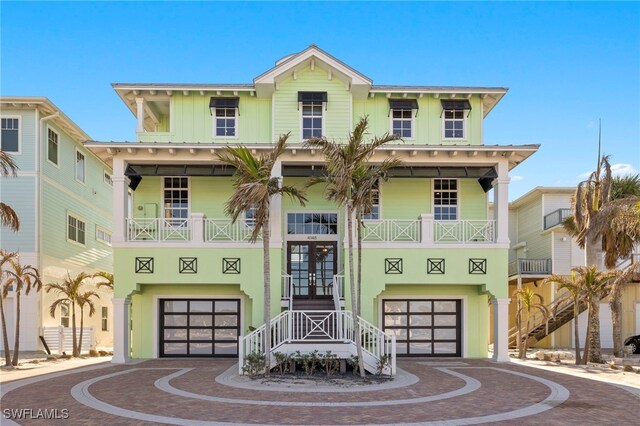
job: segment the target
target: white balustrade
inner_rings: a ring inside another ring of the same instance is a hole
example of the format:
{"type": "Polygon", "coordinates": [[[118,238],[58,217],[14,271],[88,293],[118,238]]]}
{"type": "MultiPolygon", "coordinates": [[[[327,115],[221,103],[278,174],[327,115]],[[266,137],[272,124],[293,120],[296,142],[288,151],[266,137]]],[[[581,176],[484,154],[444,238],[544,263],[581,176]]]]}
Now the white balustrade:
{"type": "Polygon", "coordinates": [[[454,221],[434,221],[434,230],[433,234],[435,243],[491,243],[495,242],[495,220],[456,220],[454,221]]]}
{"type": "Polygon", "coordinates": [[[126,219],[127,231],[127,241],[190,241],[192,236],[192,229],[193,221],[190,219],[184,219],[144,218],[131,218],[126,219]]]}
{"type": "Polygon", "coordinates": [[[420,222],[417,220],[381,220],[379,221],[365,221],[362,231],[362,235],[363,241],[372,242],[372,241],[389,242],[420,242],[420,222]]]}
{"type": "MultiPolygon", "coordinates": [[[[249,241],[254,229],[254,225],[252,221],[247,221],[243,219],[239,219],[234,222],[229,219],[205,219],[205,242],[222,242],[226,241],[237,242],[245,242],[249,241]]],[[[261,240],[261,236],[259,236],[257,240],[261,240]]]]}

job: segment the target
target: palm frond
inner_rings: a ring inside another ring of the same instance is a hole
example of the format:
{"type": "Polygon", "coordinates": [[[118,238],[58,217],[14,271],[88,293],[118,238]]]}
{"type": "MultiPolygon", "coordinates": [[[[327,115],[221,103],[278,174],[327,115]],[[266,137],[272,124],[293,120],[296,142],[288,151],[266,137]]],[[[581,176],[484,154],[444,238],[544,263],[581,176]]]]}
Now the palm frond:
{"type": "Polygon", "coordinates": [[[15,210],[5,203],[0,202],[0,225],[4,226],[15,232],[18,232],[20,228],[20,223],[19,218],[15,210]]]}
{"type": "Polygon", "coordinates": [[[11,155],[5,151],[0,150],[0,176],[10,176],[14,177],[17,176],[17,172],[19,169],[19,167],[11,155]]]}

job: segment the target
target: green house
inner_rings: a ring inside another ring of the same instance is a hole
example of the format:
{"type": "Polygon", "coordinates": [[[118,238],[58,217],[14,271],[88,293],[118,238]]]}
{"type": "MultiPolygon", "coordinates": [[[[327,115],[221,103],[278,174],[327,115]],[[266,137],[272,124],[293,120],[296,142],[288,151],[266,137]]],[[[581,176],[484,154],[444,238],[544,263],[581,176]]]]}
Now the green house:
{"type": "Polygon", "coordinates": [[[230,195],[233,170],[220,164],[215,154],[230,145],[246,145],[257,155],[269,150],[281,134],[290,133],[288,148],[274,171],[287,184],[302,186],[308,177],[323,173],[322,153],[304,146],[304,140],[316,135],[343,141],[360,117],[369,116],[371,135],[399,134],[403,141],[385,145],[371,158],[374,163],[395,156],[405,163],[377,188],[375,208],[367,215],[362,253],[363,262],[362,319],[352,318],[350,307],[344,212],[324,198],[322,186],[311,187],[305,208],[280,198],[271,202],[271,263],[272,301],[272,334],[285,333],[273,341],[282,351],[303,348],[333,349],[339,353],[349,354],[349,327],[359,320],[379,346],[364,348],[378,355],[441,357],[487,357],[491,310],[495,340],[494,360],[507,360],[508,292],[508,172],[536,151],[538,145],[502,146],[483,143],[483,121],[507,92],[507,88],[492,87],[376,86],[368,77],[313,45],[283,58],[248,84],[112,84],[116,92],[138,121],[135,142],[86,142],[86,146],[114,168],[113,238],[115,279],[115,362],[126,362],[129,358],[178,357],[241,357],[258,347],[263,315],[262,243],[251,244],[252,211],[233,224],[223,208],[230,195]],[[488,215],[488,192],[493,189],[496,213],[488,215]],[[281,330],[278,321],[288,322],[290,330],[281,330]]]}

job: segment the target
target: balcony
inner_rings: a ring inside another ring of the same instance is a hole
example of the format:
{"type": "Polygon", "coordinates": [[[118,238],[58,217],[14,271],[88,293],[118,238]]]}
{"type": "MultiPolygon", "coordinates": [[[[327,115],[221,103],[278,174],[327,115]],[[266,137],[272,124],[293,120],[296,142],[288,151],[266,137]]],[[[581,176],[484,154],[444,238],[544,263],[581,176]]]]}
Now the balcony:
{"type": "Polygon", "coordinates": [[[229,219],[207,219],[201,214],[193,214],[190,219],[140,218],[126,218],[126,241],[173,242],[206,242],[210,243],[225,242],[249,242],[253,229],[253,222],[239,219],[234,223],[229,219]]]}
{"type": "Polygon", "coordinates": [[[550,228],[561,224],[567,217],[572,215],[572,209],[562,208],[554,211],[544,216],[544,228],[545,230],[550,228]]]}
{"type": "Polygon", "coordinates": [[[523,275],[548,275],[552,274],[552,261],[550,258],[542,259],[527,259],[521,258],[514,261],[510,262],[508,266],[508,276],[523,275]]]}

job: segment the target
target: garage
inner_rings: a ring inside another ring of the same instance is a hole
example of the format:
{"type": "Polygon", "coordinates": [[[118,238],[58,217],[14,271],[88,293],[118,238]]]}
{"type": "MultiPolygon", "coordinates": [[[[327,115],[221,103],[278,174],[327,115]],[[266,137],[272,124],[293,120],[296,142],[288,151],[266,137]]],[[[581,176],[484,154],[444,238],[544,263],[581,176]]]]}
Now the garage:
{"type": "Polygon", "coordinates": [[[383,300],[383,330],[388,334],[396,335],[397,351],[397,356],[452,357],[458,357],[462,356],[461,347],[461,299],[409,299],[395,300],[383,300]]]}
{"type": "Polygon", "coordinates": [[[159,336],[159,357],[236,357],[238,353],[238,337],[240,333],[240,299],[160,299],[159,304],[159,336]]]}

